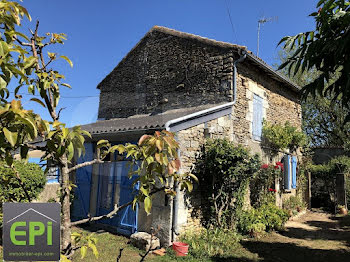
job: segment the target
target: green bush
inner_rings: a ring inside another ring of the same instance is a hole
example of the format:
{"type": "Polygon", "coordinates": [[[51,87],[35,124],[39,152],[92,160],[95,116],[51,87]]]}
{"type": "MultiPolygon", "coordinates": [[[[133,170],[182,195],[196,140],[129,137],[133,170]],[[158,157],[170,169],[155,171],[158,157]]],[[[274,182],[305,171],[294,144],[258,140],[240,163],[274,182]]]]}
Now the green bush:
{"type": "Polygon", "coordinates": [[[289,149],[294,152],[297,148],[302,147],[307,144],[307,137],[302,131],[298,131],[296,127],[292,126],[287,120],[284,125],[278,124],[272,124],[264,121],[262,131],[263,140],[271,147],[277,150],[282,150],[289,149]]]}
{"type": "Polygon", "coordinates": [[[213,257],[223,257],[227,254],[234,252],[239,242],[239,235],[233,230],[216,228],[214,229],[203,229],[199,232],[188,231],[180,236],[180,241],[189,244],[189,255],[195,258],[199,259],[203,259],[213,257]]]}
{"type": "Polygon", "coordinates": [[[265,204],[271,203],[275,203],[276,199],[275,194],[275,179],[282,176],[283,172],[282,173],[282,168],[283,164],[280,162],[278,162],[274,165],[263,164],[258,172],[254,176],[252,180],[251,178],[250,185],[250,197],[251,203],[253,207],[257,208],[265,204]]]}
{"type": "MultiPolygon", "coordinates": [[[[39,165],[32,163],[26,163],[22,161],[15,161],[14,165],[20,176],[31,199],[35,199],[43,189],[46,182],[46,178],[43,171],[39,165]]],[[[25,193],[16,177],[16,176],[13,170],[6,166],[5,162],[0,162],[0,198],[1,202],[27,202],[28,200],[25,193]]]]}
{"type": "Polygon", "coordinates": [[[241,209],[244,203],[244,198],[249,181],[255,172],[259,169],[261,164],[258,155],[251,156],[248,150],[242,146],[237,146],[225,139],[218,139],[214,140],[208,140],[203,149],[202,155],[197,160],[195,167],[194,173],[199,180],[199,188],[202,200],[200,210],[203,219],[202,221],[205,227],[209,227],[211,225],[230,228],[234,227],[235,212],[241,209]]]}
{"type": "Polygon", "coordinates": [[[289,216],[287,211],[279,208],[274,205],[273,203],[263,205],[259,208],[255,209],[253,208],[248,211],[244,211],[240,214],[239,219],[237,224],[237,228],[241,233],[245,234],[249,234],[253,236],[260,233],[264,231],[278,230],[282,229],[286,221],[288,220],[289,216]]]}

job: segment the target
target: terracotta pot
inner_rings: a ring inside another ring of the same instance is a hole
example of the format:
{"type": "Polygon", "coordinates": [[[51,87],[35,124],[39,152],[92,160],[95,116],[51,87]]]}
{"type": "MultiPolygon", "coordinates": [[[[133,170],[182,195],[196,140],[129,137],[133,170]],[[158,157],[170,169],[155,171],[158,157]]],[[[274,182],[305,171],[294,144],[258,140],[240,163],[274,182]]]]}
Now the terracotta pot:
{"type": "Polygon", "coordinates": [[[348,213],[347,209],[344,207],[343,207],[339,209],[339,213],[341,214],[345,214],[344,215],[348,213]]]}

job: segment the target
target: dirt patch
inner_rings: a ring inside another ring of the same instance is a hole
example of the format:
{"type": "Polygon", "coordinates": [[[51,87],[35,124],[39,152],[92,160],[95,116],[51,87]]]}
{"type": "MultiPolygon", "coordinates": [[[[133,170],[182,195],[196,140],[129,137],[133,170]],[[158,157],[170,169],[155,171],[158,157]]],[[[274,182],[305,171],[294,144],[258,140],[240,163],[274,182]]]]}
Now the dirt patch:
{"type": "Polygon", "coordinates": [[[338,217],[325,213],[308,211],[303,215],[291,221],[287,221],[285,231],[279,233],[275,232],[266,236],[258,241],[243,241],[243,246],[253,253],[258,253],[261,260],[268,261],[315,261],[319,262],[326,261],[350,261],[350,221],[349,217],[338,217]]]}

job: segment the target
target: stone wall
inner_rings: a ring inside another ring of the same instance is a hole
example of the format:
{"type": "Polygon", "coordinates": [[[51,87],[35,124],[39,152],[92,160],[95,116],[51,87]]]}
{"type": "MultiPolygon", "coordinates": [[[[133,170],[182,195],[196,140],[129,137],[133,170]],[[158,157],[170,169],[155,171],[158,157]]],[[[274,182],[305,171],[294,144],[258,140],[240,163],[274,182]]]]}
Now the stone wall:
{"type": "Polygon", "coordinates": [[[253,106],[253,93],[263,98],[263,116],[266,121],[273,123],[277,123],[284,124],[285,121],[289,121],[293,125],[301,129],[301,119],[302,115],[299,95],[282,84],[274,80],[270,77],[262,73],[252,66],[243,62],[238,65],[237,90],[237,98],[234,110],[234,131],[234,141],[247,146],[251,148],[253,152],[259,153],[263,156],[263,160],[267,162],[271,161],[270,157],[262,150],[260,141],[255,141],[252,136],[253,106]]]}
{"type": "MultiPolygon", "coordinates": [[[[198,157],[205,142],[205,138],[225,138],[232,141],[233,137],[232,115],[227,115],[193,127],[177,132],[177,138],[180,146],[181,172],[191,172],[195,165],[197,157],[198,157]]],[[[194,183],[194,189],[189,198],[181,192],[178,195],[179,206],[178,215],[178,225],[180,233],[185,228],[187,229],[192,228],[196,228],[200,226],[200,211],[196,208],[201,206],[201,198],[199,192],[197,189],[198,185],[194,183]]]]}
{"type": "Polygon", "coordinates": [[[161,112],[171,109],[198,106],[204,104],[214,104],[232,101],[232,90],[231,83],[234,57],[230,49],[213,46],[190,39],[181,38],[160,32],[154,31],[144,38],[99,85],[101,91],[98,117],[106,119],[124,117],[139,114],[145,114],[161,112]]]}

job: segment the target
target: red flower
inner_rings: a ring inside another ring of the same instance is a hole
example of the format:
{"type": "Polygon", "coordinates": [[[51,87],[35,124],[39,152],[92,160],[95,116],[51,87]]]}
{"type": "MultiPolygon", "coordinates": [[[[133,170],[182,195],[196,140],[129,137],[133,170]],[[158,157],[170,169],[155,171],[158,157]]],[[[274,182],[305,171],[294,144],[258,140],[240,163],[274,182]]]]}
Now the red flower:
{"type": "Polygon", "coordinates": [[[260,167],[263,169],[266,169],[270,166],[268,164],[264,164],[260,167]]]}
{"type": "Polygon", "coordinates": [[[283,163],[279,162],[276,162],[275,167],[273,168],[277,169],[280,168],[283,172],[284,168],[283,163]]]}
{"type": "Polygon", "coordinates": [[[269,191],[272,192],[277,192],[277,190],[275,189],[269,188],[269,191]]]}

